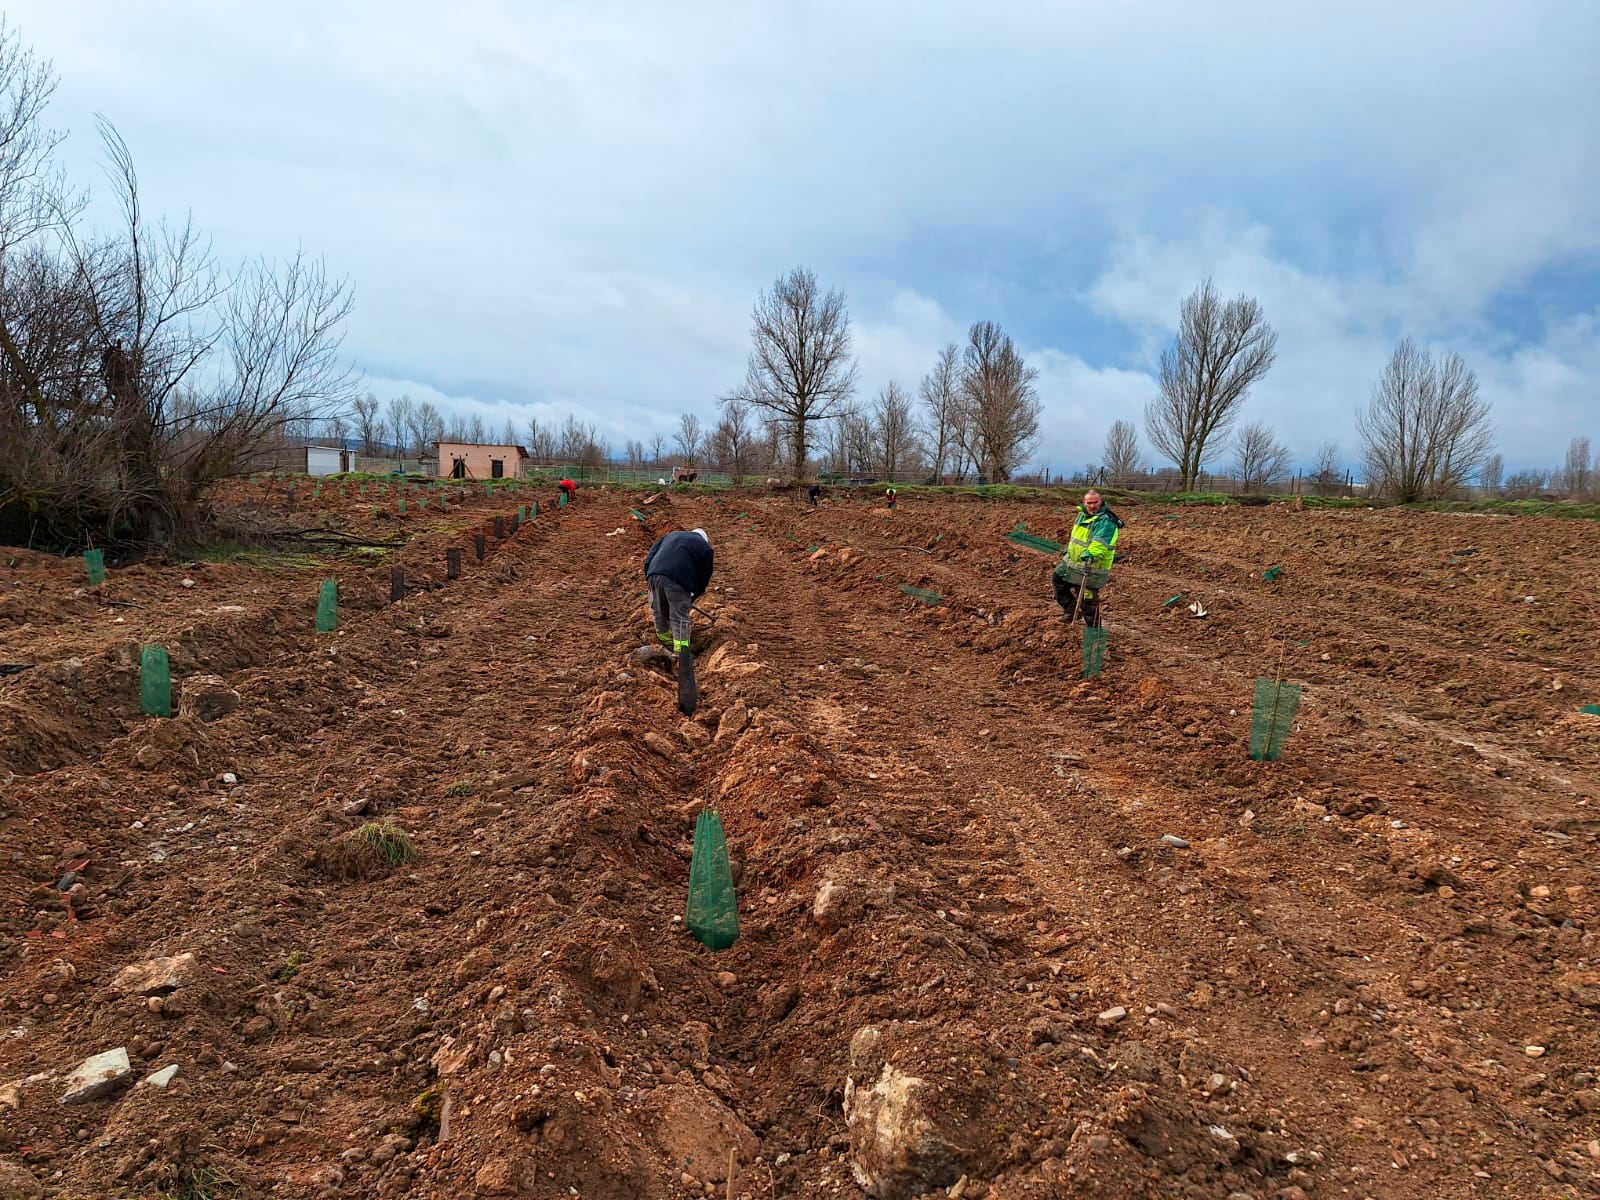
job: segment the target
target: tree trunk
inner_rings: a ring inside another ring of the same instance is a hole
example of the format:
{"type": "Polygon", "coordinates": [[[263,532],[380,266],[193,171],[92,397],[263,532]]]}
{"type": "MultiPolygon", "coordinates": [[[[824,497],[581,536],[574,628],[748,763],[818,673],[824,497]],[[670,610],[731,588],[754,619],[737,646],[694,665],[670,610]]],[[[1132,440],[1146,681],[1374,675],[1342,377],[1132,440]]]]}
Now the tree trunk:
{"type": "Polygon", "coordinates": [[[797,480],[803,478],[806,452],[806,419],[798,416],[795,420],[795,428],[792,441],[794,457],[793,478],[797,480]]]}

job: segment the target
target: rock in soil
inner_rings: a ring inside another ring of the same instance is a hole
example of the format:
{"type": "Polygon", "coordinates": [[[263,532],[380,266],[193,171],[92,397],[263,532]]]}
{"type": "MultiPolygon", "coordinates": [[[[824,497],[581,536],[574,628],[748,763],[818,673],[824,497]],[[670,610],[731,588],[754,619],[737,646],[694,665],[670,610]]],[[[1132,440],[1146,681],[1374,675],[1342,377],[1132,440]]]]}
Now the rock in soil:
{"type": "Polygon", "coordinates": [[[65,1089],[59,1101],[62,1105],[73,1105],[85,1103],[110,1095],[123,1086],[132,1076],[127,1048],[119,1047],[87,1058],[65,1079],[65,1089]]]}

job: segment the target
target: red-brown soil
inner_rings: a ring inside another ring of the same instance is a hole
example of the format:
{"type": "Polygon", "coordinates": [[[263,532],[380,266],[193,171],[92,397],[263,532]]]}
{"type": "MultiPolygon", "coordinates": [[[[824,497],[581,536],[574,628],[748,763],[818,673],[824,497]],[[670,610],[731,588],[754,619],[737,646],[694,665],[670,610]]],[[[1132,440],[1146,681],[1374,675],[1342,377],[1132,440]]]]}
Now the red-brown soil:
{"type": "MultiPolygon", "coordinates": [[[[289,518],[407,541],[373,566],[301,571],[175,563],[129,567],[89,592],[81,564],[18,551],[0,574],[0,662],[30,662],[0,692],[0,1197],[380,1196],[674,1197],[729,1194],[754,1198],[864,1196],[851,1168],[873,1170],[859,1096],[897,1071],[914,1078],[942,1150],[878,1191],[890,1196],[1310,1198],[1571,1197],[1600,1194],[1600,972],[1593,940],[1600,720],[1578,710],[1600,700],[1600,540],[1591,523],[1404,513],[1131,507],[1106,611],[1110,650],[1102,677],[1079,678],[1079,630],[1056,619],[1047,559],[1004,540],[1014,525],[1062,540],[1071,511],[1044,504],[902,500],[899,510],[786,496],[642,497],[586,490],[565,510],[545,491],[482,497],[404,517],[331,488],[289,518]],[[718,567],[696,623],[701,710],[685,721],[665,671],[630,655],[651,640],[640,562],[653,531],[706,527],[718,567]],[[739,878],[742,938],[720,955],[695,944],[681,923],[694,818],[708,800],[720,808],[739,878]],[[239,706],[214,720],[139,716],[138,646],[165,643],[177,681],[218,675],[239,706]],[[1246,752],[1255,677],[1280,673],[1305,690],[1282,761],[1253,763],[1246,752]],[[382,819],[409,832],[418,858],[372,879],[331,871],[327,850],[348,829],[382,819]],[[90,1054],[126,1046],[136,1078],[177,1063],[174,1081],[64,1108],[62,1077],[90,1054]],[[126,966],[189,953],[179,980],[148,997],[115,978],[126,966]],[[470,536],[536,497],[542,513],[476,561],[470,536]],[[318,582],[340,577],[339,632],[311,632],[318,582]],[[389,568],[399,565],[413,591],[389,604],[389,568]],[[465,549],[462,579],[444,579],[447,547],[465,549]]],[[[282,517],[283,483],[231,498],[282,517]]]]}

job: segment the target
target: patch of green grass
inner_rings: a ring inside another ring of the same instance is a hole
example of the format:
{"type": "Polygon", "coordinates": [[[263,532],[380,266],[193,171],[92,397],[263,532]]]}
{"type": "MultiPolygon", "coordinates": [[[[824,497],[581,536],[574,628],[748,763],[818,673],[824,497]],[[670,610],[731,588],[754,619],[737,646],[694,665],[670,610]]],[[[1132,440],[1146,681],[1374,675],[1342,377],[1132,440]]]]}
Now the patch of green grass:
{"type": "Polygon", "coordinates": [[[477,779],[469,777],[455,781],[448,786],[445,793],[447,797],[458,798],[470,796],[477,792],[479,785],[477,779]]]}
{"type": "Polygon", "coordinates": [[[1550,517],[1577,519],[1600,520],[1600,503],[1573,501],[1521,500],[1486,499],[1488,500],[1432,501],[1403,506],[1411,510],[1462,513],[1483,513],[1513,516],[1550,517]]]}
{"type": "Polygon", "coordinates": [[[238,1195],[241,1184],[224,1169],[206,1164],[183,1164],[167,1168],[157,1200],[219,1200],[238,1195]]]}
{"type": "Polygon", "coordinates": [[[360,880],[378,877],[399,866],[415,861],[419,855],[409,834],[393,822],[386,820],[364,824],[339,836],[321,850],[316,857],[317,864],[333,876],[346,880],[360,880]]]}
{"type": "Polygon", "coordinates": [[[304,964],[309,961],[309,955],[302,951],[296,950],[290,953],[284,962],[274,973],[274,978],[280,982],[286,982],[293,978],[304,964]]]}
{"type": "Polygon", "coordinates": [[[291,551],[264,546],[225,541],[201,546],[191,552],[196,561],[220,564],[237,564],[274,572],[305,572],[326,570],[326,558],[299,550],[291,551]]]}

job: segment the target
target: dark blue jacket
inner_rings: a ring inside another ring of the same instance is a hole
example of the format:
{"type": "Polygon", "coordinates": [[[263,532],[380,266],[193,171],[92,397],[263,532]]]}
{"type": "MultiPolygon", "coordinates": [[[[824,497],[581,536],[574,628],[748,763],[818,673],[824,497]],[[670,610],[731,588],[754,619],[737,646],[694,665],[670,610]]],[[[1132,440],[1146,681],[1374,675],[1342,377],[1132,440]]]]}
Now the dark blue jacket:
{"type": "Polygon", "coordinates": [[[711,578],[713,569],[713,550],[709,543],[697,534],[687,531],[676,531],[660,537],[650,548],[646,556],[644,569],[646,576],[662,575],[681,586],[694,598],[704,594],[711,578]]]}

